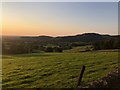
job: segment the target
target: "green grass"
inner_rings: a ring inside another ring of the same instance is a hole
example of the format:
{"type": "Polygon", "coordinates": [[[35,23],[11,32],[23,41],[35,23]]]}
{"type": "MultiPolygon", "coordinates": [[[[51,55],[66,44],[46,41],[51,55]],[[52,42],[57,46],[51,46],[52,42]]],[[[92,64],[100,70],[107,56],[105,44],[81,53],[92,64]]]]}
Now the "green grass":
{"type": "Polygon", "coordinates": [[[90,49],[91,51],[92,47],[91,45],[86,45],[88,46],[85,46],[73,47],[73,49],[63,51],[66,52],[73,53],[85,51],[86,49],[90,49]]]}
{"type": "Polygon", "coordinates": [[[33,88],[44,88],[42,87],[51,88],[75,88],[77,84],[79,73],[80,75],[81,66],[85,64],[86,68],[82,81],[82,85],[85,86],[89,84],[92,80],[97,80],[104,76],[117,67],[118,67],[118,52],[102,52],[96,51],[98,52],[83,52],[69,53],[65,52],[61,53],[35,53],[31,54],[11,55],[5,55],[4,54],[2,63],[3,62],[2,66],[3,72],[3,78],[2,76],[3,82],[3,87],[16,88],[28,88],[26,87],[33,88]]]}

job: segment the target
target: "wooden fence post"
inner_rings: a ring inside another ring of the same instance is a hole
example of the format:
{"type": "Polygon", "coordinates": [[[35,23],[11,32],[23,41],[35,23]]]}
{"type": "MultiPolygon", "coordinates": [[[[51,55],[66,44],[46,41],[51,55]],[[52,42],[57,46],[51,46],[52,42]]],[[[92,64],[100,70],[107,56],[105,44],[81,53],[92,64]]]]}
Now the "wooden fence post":
{"type": "Polygon", "coordinates": [[[82,68],[78,81],[77,88],[79,86],[82,80],[83,74],[85,70],[85,66],[83,64],[82,68]]]}

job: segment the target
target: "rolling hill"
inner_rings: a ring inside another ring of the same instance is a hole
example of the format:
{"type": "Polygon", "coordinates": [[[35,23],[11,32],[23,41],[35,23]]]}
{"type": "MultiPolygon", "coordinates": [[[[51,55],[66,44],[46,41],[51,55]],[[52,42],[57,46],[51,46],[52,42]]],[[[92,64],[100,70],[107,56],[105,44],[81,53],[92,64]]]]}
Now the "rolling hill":
{"type": "Polygon", "coordinates": [[[35,36],[31,37],[19,37],[23,39],[34,40],[32,39],[36,40],[43,41],[47,41],[50,42],[48,41],[53,42],[82,42],[89,43],[99,41],[111,39],[115,39],[120,38],[120,36],[118,35],[113,36],[111,35],[103,35],[95,33],[83,33],[85,34],[80,34],[72,36],[64,36],[58,37],[44,36],[37,36],[33,37],[35,36]]]}

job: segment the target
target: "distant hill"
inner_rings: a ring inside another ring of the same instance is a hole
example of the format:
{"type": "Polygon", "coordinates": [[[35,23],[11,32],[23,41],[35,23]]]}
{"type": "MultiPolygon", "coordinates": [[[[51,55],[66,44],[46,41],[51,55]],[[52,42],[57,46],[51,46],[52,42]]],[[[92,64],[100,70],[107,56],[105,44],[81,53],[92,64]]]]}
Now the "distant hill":
{"type": "Polygon", "coordinates": [[[54,38],[50,36],[34,36],[36,37],[32,36],[33,37],[29,36],[24,36],[20,38],[25,39],[34,39],[42,41],[46,41],[51,40],[54,38]]]}
{"type": "Polygon", "coordinates": [[[68,42],[68,43],[71,42],[78,42],[87,43],[91,43],[104,40],[115,39],[119,39],[120,37],[120,35],[113,35],[115,36],[111,35],[104,35],[96,33],[82,33],[84,34],[80,34],[71,36],[61,36],[57,37],[47,36],[20,36],[22,37],[18,36],[4,36],[2,37],[3,41],[14,40],[23,40],[27,41],[25,40],[30,41],[36,41],[42,43],[42,42],[45,43],[43,42],[51,43],[68,42]]]}
{"type": "Polygon", "coordinates": [[[89,43],[99,41],[110,39],[117,39],[119,36],[120,38],[120,36],[116,35],[115,36],[109,35],[103,35],[96,33],[83,33],[85,34],[80,34],[72,36],[66,36],[56,37],[46,36],[42,36],[28,37],[20,37],[23,39],[27,39],[34,40],[32,39],[40,41],[44,41],[47,42],[45,41],[52,42],[82,42],[89,43]]]}
{"type": "Polygon", "coordinates": [[[83,33],[85,34],[74,35],[76,36],[71,36],[61,37],[60,41],[62,41],[67,42],[65,41],[70,42],[79,42],[77,41],[82,42],[90,42],[97,41],[105,39],[104,38],[102,35],[94,33],[83,33]]]}

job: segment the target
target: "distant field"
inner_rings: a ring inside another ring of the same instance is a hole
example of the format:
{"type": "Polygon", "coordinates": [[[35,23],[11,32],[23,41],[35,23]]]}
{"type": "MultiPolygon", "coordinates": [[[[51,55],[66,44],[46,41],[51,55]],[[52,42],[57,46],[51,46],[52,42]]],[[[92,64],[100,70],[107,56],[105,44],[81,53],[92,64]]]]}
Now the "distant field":
{"type": "Polygon", "coordinates": [[[84,51],[88,48],[88,49],[92,49],[93,48],[89,45],[90,46],[83,46],[77,47],[73,47],[73,49],[67,50],[63,51],[65,52],[70,53],[76,53],[84,51]]]}
{"type": "Polygon", "coordinates": [[[55,88],[75,88],[77,84],[78,78],[81,68],[82,64],[86,66],[86,69],[83,77],[82,84],[84,86],[88,85],[92,80],[97,80],[109,73],[111,71],[118,67],[118,52],[110,52],[106,51],[102,52],[96,51],[98,52],[77,52],[78,49],[74,48],[75,49],[68,50],[62,53],[35,53],[31,54],[11,55],[4,55],[3,58],[3,63],[2,67],[3,71],[3,87],[18,88],[28,88],[26,87],[33,88],[40,88],[44,87],[55,88]],[[73,51],[76,50],[75,52],[73,51]],[[68,53],[71,52],[73,53],[68,53]]]}

